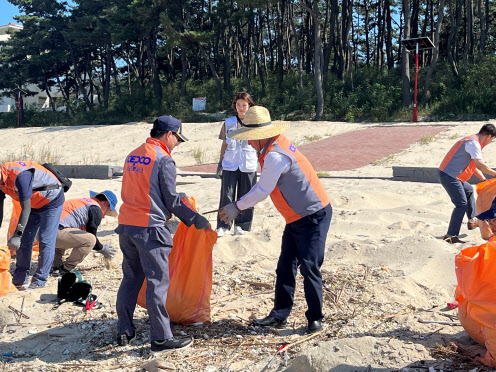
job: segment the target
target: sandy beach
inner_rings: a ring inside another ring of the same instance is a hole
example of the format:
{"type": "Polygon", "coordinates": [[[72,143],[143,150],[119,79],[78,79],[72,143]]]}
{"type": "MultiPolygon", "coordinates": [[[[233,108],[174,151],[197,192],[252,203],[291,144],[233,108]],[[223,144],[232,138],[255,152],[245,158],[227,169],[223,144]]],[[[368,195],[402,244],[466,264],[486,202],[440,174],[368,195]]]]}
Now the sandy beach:
{"type": "MultiPolygon", "coordinates": [[[[267,315],[272,305],[275,269],[280,247],[284,221],[268,198],[256,206],[252,231],[242,236],[227,235],[219,239],[213,250],[212,323],[190,326],[173,325],[173,332],[191,335],[196,339],[192,348],[152,359],[149,355],[149,329],[146,310],[137,307],[138,345],[121,348],[110,346],[115,337],[115,299],[121,276],[120,263],[123,255],[119,252],[110,269],[105,268],[103,261],[93,253],[79,266],[86,280],[96,282],[94,293],[98,293],[109,283],[110,287],[102,299],[106,307],[86,313],[70,303],[53,309],[58,279],[50,278],[46,287],[33,291],[13,293],[0,298],[0,359],[3,370],[141,370],[262,371],[375,371],[458,370],[470,370],[478,366],[449,352],[451,343],[466,345],[465,355],[485,354],[485,349],[471,340],[460,326],[422,323],[418,320],[456,321],[457,310],[446,310],[446,303],[452,301],[456,284],[454,257],[462,248],[483,243],[478,230],[468,231],[464,223],[461,233],[466,244],[447,245],[441,238],[446,232],[452,205],[442,185],[392,181],[392,166],[437,167],[446,153],[458,138],[478,132],[483,122],[437,123],[419,123],[415,125],[444,125],[448,129],[372,164],[349,171],[330,172],[322,181],[331,199],[333,216],[326,245],[326,257],[322,268],[325,288],[324,332],[289,349],[286,358],[278,357],[267,367],[280,345],[301,341],[306,324],[302,282],[299,274],[295,306],[288,322],[288,328],[278,332],[250,327],[250,319],[267,315]],[[8,305],[20,309],[24,297],[23,313],[29,317],[18,322],[8,305]]],[[[147,138],[151,125],[147,123],[129,123],[124,125],[1,129],[0,134],[4,144],[0,149],[0,160],[20,160],[47,154],[59,164],[99,164],[122,165],[127,154],[147,138]]],[[[221,122],[209,123],[185,123],[183,129],[190,142],[177,147],[172,154],[179,168],[197,164],[194,153],[202,152],[204,163],[217,163],[221,142],[218,138],[221,122]]],[[[294,122],[286,135],[298,146],[349,132],[358,132],[379,123],[294,122]]],[[[183,176],[178,171],[178,190],[194,197],[200,213],[218,208],[220,180],[211,177],[183,176]]],[[[120,196],[121,177],[106,180],[73,179],[73,186],[66,195],[66,199],[86,196],[90,190],[100,191],[108,189],[120,196]]],[[[117,219],[105,217],[98,234],[102,242],[118,246],[117,219]]],[[[0,235],[0,245],[5,245],[12,202],[7,197],[0,235]]],[[[484,158],[489,166],[495,167],[496,144],[484,148],[484,158]]],[[[207,217],[215,229],[216,215],[211,214],[207,217]]],[[[390,126],[414,125],[409,123],[383,123],[390,126]]]]}

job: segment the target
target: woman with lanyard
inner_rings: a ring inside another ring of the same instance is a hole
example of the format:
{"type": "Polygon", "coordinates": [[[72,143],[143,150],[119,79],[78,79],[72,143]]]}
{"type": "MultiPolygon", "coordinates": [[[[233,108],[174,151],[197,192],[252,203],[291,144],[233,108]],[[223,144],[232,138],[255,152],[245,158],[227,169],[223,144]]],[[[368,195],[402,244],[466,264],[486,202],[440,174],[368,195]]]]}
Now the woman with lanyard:
{"type": "MultiPolygon", "coordinates": [[[[219,136],[223,141],[221,148],[219,164],[217,170],[217,177],[222,180],[219,208],[221,208],[246,194],[257,182],[257,176],[258,160],[256,150],[244,140],[236,140],[228,138],[227,134],[232,131],[239,129],[243,124],[243,120],[247,110],[255,104],[251,96],[245,92],[241,92],[236,94],[233,100],[232,107],[237,113],[237,115],[226,119],[219,136]]],[[[246,231],[250,231],[253,217],[253,207],[240,213],[234,221],[234,235],[242,235],[246,231]]],[[[231,230],[231,223],[226,223],[217,218],[217,232],[219,238],[231,230]]]]}

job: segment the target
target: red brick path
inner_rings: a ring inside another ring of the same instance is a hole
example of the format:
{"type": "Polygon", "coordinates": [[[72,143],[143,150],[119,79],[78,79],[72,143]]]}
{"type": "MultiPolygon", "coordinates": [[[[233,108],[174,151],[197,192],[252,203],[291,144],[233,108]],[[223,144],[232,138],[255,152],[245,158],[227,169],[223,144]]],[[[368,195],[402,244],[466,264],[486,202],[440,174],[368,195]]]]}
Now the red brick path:
{"type": "MultiPolygon", "coordinates": [[[[381,126],[358,131],[353,131],[297,147],[309,160],[316,171],[339,171],[359,168],[381,159],[391,154],[400,152],[421,139],[422,137],[435,135],[449,128],[448,126],[397,126],[387,127],[381,126]]],[[[216,172],[217,163],[196,166],[182,167],[181,171],[208,172],[216,172]]]]}

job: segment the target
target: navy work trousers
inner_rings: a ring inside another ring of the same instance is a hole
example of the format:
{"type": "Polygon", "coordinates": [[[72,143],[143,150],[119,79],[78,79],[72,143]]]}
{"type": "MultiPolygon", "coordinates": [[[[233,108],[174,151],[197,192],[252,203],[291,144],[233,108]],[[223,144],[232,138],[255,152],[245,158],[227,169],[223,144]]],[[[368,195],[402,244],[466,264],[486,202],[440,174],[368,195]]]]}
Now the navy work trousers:
{"type": "Polygon", "coordinates": [[[165,307],[169,282],[169,271],[168,262],[172,246],[166,246],[150,237],[150,228],[142,230],[142,233],[131,236],[127,234],[119,234],[120,247],[123,253],[123,261],[122,265],[123,277],[117,296],[116,308],[118,317],[118,335],[126,334],[130,337],[136,331],[133,322],[133,316],[139,292],[146,276],[147,281],[146,298],[146,307],[148,311],[150,323],[150,337],[151,341],[165,340],[173,337],[170,327],[170,319],[165,307]]]}
{"type": "Polygon", "coordinates": [[[62,214],[63,204],[55,208],[39,210],[40,209],[32,209],[22,237],[20,247],[16,254],[16,266],[13,277],[13,284],[18,286],[27,284],[32,262],[32,257],[33,245],[36,237],[38,234],[39,247],[38,266],[35,273],[32,278],[31,283],[43,287],[46,283],[54,258],[56,238],[61,214],[62,214]]]}
{"type": "Polygon", "coordinates": [[[323,262],[325,249],[325,243],[332,216],[332,209],[331,204],[314,213],[286,225],[282,238],[281,252],[276,271],[277,276],[276,281],[274,307],[269,316],[283,320],[288,317],[292,309],[296,282],[296,275],[298,266],[303,277],[304,291],[308,309],[305,314],[309,322],[319,320],[323,318],[322,308],[323,304],[321,266],[323,262]]]}
{"type": "Polygon", "coordinates": [[[455,206],[452,213],[447,233],[450,236],[458,236],[459,234],[465,213],[469,219],[473,218],[475,215],[475,201],[473,191],[473,187],[467,182],[462,182],[452,177],[441,171],[439,171],[439,176],[440,182],[450,197],[452,202],[455,206]]]}

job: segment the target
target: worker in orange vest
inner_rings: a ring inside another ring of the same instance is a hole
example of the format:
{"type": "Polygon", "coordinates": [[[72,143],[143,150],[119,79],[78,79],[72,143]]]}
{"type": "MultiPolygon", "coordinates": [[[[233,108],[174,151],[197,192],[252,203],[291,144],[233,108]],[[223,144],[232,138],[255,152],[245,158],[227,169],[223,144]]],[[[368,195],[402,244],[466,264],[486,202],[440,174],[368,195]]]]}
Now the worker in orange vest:
{"type": "Polygon", "coordinates": [[[51,275],[57,277],[74,270],[85,258],[92,250],[106,258],[113,258],[116,253],[116,249],[109,243],[102,244],[97,237],[97,231],[103,219],[106,215],[116,217],[117,213],[115,208],[117,203],[117,197],[110,189],[99,193],[90,190],[90,197],[72,199],[65,201],[61,217],[58,228],[54,261],[52,265],[51,275]],[[71,250],[69,255],[64,261],[64,255],[67,250],[71,250]]]}
{"type": "Polygon", "coordinates": [[[485,124],[481,128],[478,134],[471,135],[458,140],[446,155],[443,160],[439,168],[439,178],[440,182],[450,197],[452,202],[455,206],[452,213],[447,233],[442,239],[451,244],[464,242],[458,238],[464,215],[466,214],[468,218],[467,228],[471,230],[475,229],[478,225],[475,215],[475,200],[472,187],[468,182],[474,173],[482,181],[486,180],[484,173],[492,176],[496,176],[496,172],[487,166],[482,159],[482,149],[487,145],[492,142],[496,135],[496,127],[492,124],[485,124]]]}
{"type": "Polygon", "coordinates": [[[252,207],[270,195],[275,206],[287,222],[282,237],[281,253],[277,265],[274,307],[268,316],[253,322],[254,326],[265,326],[282,327],[286,325],[293,303],[298,265],[304,280],[304,290],[308,309],[306,315],[308,322],[307,332],[312,333],[322,330],[323,306],[321,266],[324,258],[325,243],[332,216],[332,209],[329,198],[314,169],[307,159],[283,133],[289,127],[289,123],[272,123],[268,110],[260,106],[253,106],[247,110],[244,121],[245,126],[228,134],[229,137],[238,140],[248,140],[250,145],[257,150],[260,164],[262,168],[259,180],[250,191],[238,200],[222,208],[219,213],[220,218],[226,222],[233,221],[241,211],[252,207]]]}
{"type": "Polygon", "coordinates": [[[117,342],[119,346],[125,346],[135,339],[135,328],[133,322],[133,316],[139,292],[145,278],[147,279],[146,304],[150,321],[151,352],[156,353],[188,347],[194,341],[189,337],[174,337],[170,327],[170,319],[165,307],[169,282],[169,274],[168,259],[173,243],[172,237],[167,222],[173,214],[189,227],[193,225],[198,229],[211,229],[207,219],[185,205],[182,200],[186,195],[176,192],[176,165],[170,154],[178,144],[188,141],[182,132],[182,123],[172,116],[161,116],[155,120],[150,135],[146,142],[129,154],[125,161],[121,193],[122,205],[119,212],[119,224],[116,231],[119,235],[120,248],[123,254],[123,278],[117,295],[118,335],[117,342]]]}
{"type": "Polygon", "coordinates": [[[8,195],[21,204],[21,210],[17,227],[7,244],[11,250],[16,250],[16,266],[13,276],[13,283],[19,290],[34,289],[45,286],[54,257],[57,229],[64,201],[64,190],[62,184],[53,173],[41,165],[30,161],[14,161],[1,164],[0,177],[0,227],[3,216],[3,207],[5,196],[8,195]],[[28,280],[31,267],[33,244],[37,233],[39,245],[38,267],[29,285],[28,280]]]}

